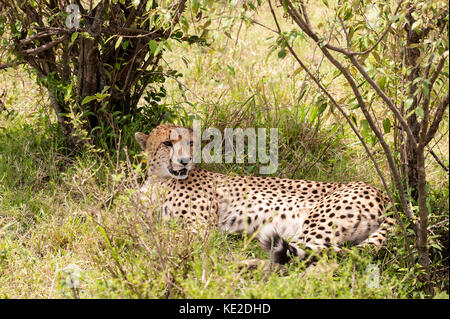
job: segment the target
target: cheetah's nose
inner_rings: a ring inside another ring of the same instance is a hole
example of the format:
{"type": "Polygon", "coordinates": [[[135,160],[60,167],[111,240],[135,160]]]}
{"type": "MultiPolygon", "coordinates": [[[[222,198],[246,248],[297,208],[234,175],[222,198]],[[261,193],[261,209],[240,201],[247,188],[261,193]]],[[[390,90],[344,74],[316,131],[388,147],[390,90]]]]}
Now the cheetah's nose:
{"type": "Polygon", "coordinates": [[[191,158],[187,157],[184,157],[179,159],[179,163],[185,166],[190,162],[191,158]]]}

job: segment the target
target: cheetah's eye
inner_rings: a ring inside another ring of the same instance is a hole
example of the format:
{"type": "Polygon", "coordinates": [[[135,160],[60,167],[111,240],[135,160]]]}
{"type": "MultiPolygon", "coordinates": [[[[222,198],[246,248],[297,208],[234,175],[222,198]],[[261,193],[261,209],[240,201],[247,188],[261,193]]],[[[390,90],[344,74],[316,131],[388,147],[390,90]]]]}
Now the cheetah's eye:
{"type": "Polygon", "coordinates": [[[171,141],[170,140],[168,141],[164,141],[163,143],[165,146],[172,147],[173,145],[171,141]]]}

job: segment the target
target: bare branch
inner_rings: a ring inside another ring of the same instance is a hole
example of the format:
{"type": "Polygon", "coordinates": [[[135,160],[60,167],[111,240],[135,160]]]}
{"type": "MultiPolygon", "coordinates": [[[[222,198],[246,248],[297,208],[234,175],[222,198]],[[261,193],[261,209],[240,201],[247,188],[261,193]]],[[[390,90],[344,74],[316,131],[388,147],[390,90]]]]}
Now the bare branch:
{"type": "Polygon", "coordinates": [[[35,34],[28,38],[20,40],[19,42],[21,46],[27,45],[28,44],[38,39],[60,34],[66,33],[70,32],[68,30],[60,29],[59,30],[55,30],[45,31],[39,32],[35,34]]]}
{"type": "Polygon", "coordinates": [[[277,31],[257,21],[251,18],[246,17],[250,20],[250,22],[260,26],[272,32],[277,33],[278,33],[277,31]]]}
{"type": "Polygon", "coordinates": [[[426,146],[430,141],[431,141],[439,127],[440,122],[441,122],[446,109],[449,105],[449,93],[448,91],[446,95],[443,99],[439,105],[434,115],[434,119],[426,135],[425,141],[424,142],[426,146]]]}
{"type": "Polygon", "coordinates": [[[305,4],[304,6],[304,1],[300,0],[300,4],[301,12],[304,18],[305,22],[307,26],[311,27],[311,22],[310,24],[309,18],[307,14],[305,4]]]}
{"type": "Polygon", "coordinates": [[[440,166],[448,173],[449,173],[449,168],[445,166],[445,165],[439,158],[431,148],[429,149],[428,150],[433,157],[440,166]]]}
{"type": "Polygon", "coordinates": [[[430,84],[429,89],[430,87],[430,93],[434,84],[441,72],[445,64],[445,62],[448,57],[448,54],[447,56],[443,55],[439,61],[434,72],[433,73],[430,78],[430,84]]]}
{"type": "Polygon", "coordinates": [[[51,48],[68,39],[68,35],[65,35],[53,41],[39,47],[20,51],[21,54],[28,55],[37,54],[41,52],[45,51],[51,48]]]}
{"type": "Polygon", "coordinates": [[[339,20],[341,25],[344,32],[345,37],[347,45],[347,50],[350,51],[351,49],[351,43],[349,37],[349,35],[342,19],[339,16],[339,20]]]}
{"type": "MultiPolygon", "coordinates": [[[[428,82],[428,94],[423,93],[424,99],[422,104],[422,108],[424,112],[424,117],[420,124],[420,131],[419,138],[421,143],[426,143],[423,145],[426,145],[428,125],[429,124],[430,112],[429,106],[434,84],[438,77],[441,72],[445,62],[446,58],[445,56],[442,56],[434,72],[428,82]]],[[[434,51],[429,60],[429,63],[425,71],[423,82],[427,79],[434,59],[434,51]]]]}
{"type": "MultiPolygon", "coordinates": [[[[421,132],[420,136],[425,136],[428,128],[429,120],[429,107],[431,95],[435,82],[440,74],[445,63],[447,56],[442,56],[438,63],[435,70],[429,79],[428,86],[429,94],[427,95],[424,94],[424,99],[422,104],[422,108],[425,116],[421,123],[421,132]]],[[[429,60],[429,63],[424,73],[424,80],[428,78],[430,70],[432,66],[434,57],[434,52],[429,60]]]]}

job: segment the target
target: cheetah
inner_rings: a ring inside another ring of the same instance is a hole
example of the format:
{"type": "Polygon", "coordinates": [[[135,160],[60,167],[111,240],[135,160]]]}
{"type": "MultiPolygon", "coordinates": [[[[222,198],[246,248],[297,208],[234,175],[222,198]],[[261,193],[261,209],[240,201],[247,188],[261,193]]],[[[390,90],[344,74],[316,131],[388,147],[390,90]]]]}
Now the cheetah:
{"type": "Polygon", "coordinates": [[[377,246],[383,245],[386,234],[393,228],[394,220],[384,216],[388,203],[387,197],[378,189],[362,182],[339,183],[335,182],[321,182],[263,176],[231,176],[208,171],[195,166],[193,162],[193,145],[194,135],[192,130],[173,124],[161,124],[152,130],[148,135],[140,132],[135,132],[135,138],[147,156],[148,178],[140,191],[155,194],[154,187],[167,189],[161,208],[162,215],[169,218],[182,218],[190,222],[207,222],[212,220],[221,230],[232,233],[243,232],[255,235],[263,249],[271,255],[273,261],[279,264],[284,264],[294,257],[301,259],[305,258],[309,250],[315,251],[331,247],[337,250],[347,243],[363,246],[369,244],[377,246]]]}

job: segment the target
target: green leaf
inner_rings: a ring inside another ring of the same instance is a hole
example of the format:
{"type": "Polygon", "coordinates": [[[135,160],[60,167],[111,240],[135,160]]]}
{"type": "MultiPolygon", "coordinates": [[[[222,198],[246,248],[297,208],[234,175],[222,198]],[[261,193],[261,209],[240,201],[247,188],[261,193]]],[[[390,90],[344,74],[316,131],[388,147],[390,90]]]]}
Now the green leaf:
{"type": "Polygon", "coordinates": [[[385,118],[387,119],[384,119],[382,123],[383,123],[384,132],[387,134],[388,133],[390,133],[391,129],[391,123],[389,118],[385,118]]]}
{"type": "Polygon", "coordinates": [[[292,77],[294,77],[304,70],[302,66],[300,66],[293,72],[292,77]]]}
{"type": "Polygon", "coordinates": [[[82,105],[84,105],[92,101],[97,99],[97,96],[95,95],[91,96],[86,96],[83,100],[81,104],[82,105]]]}
{"type": "Polygon", "coordinates": [[[117,40],[115,44],[115,48],[117,51],[117,49],[120,45],[123,39],[123,38],[121,35],[117,40]]]}
{"type": "Polygon", "coordinates": [[[367,120],[365,119],[364,119],[360,121],[361,135],[366,138],[369,136],[369,125],[367,120]]]}
{"type": "Polygon", "coordinates": [[[155,53],[158,47],[158,43],[154,40],[150,40],[148,44],[150,49],[154,56],[155,55],[157,54],[155,53]]]}
{"type": "Polygon", "coordinates": [[[424,118],[424,111],[421,107],[417,107],[415,110],[416,114],[422,119],[424,118]]]}
{"type": "Polygon", "coordinates": [[[130,44],[130,41],[125,41],[124,43],[123,41],[122,47],[125,51],[130,44]]]}
{"type": "Polygon", "coordinates": [[[188,19],[187,21],[186,17],[182,16],[180,20],[182,24],[182,25],[186,32],[188,30],[189,26],[188,19]]]}
{"type": "Polygon", "coordinates": [[[385,90],[387,79],[387,77],[385,76],[379,76],[377,80],[377,83],[382,90],[385,90]]]}
{"type": "Polygon", "coordinates": [[[410,108],[414,101],[414,99],[412,98],[408,98],[405,102],[405,106],[406,108],[410,108]]]}
{"type": "Polygon", "coordinates": [[[429,80],[427,79],[425,79],[423,83],[423,91],[427,99],[431,98],[430,97],[429,86],[429,80]]]}
{"type": "Polygon", "coordinates": [[[418,19],[418,20],[414,22],[411,28],[412,30],[416,30],[421,27],[423,23],[422,19],[418,19]]]}
{"type": "Polygon", "coordinates": [[[156,48],[155,52],[154,53],[155,56],[161,51],[162,47],[162,43],[159,43],[157,47],[156,48]]]}
{"type": "Polygon", "coordinates": [[[326,0],[322,0],[322,1],[326,6],[328,9],[329,5],[327,0],[326,0]]]}
{"type": "Polygon", "coordinates": [[[345,13],[344,17],[343,18],[344,21],[348,20],[352,15],[352,10],[350,7],[345,13]]]}
{"type": "Polygon", "coordinates": [[[71,99],[72,91],[72,86],[71,84],[67,86],[65,90],[64,101],[69,101],[70,97],[71,99]]]}
{"type": "Polygon", "coordinates": [[[364,119],[360,121],[360,125],[363,130],[368,130],[369,127],[368,122],[366,119],[364,119]]]}
{"type": "Polygon", "coordinates": [[[112,246],[108,236],[107,235],[105,229],[99,225],[98,224],[97,229],[99,229],[103,236],[106,242],[111,249],[112,247],[112,246]]]}
{"type": "Polygon", "coordinates": [[[85,38],[89,39],[93,39],[93,37],[87,32],[81,32],[81,35],[85,38]]]}
{"type": "Polygon", "coordinates": [[[150,56],[150,52],[147,52],[144,58],[144,61],[147,61],[148,60],[150,56]]]}
{"type": "Polygon", "coordinates": [[[234,77],[235,77],[235,71],[234,67],[233,67],[229,65],[227,65],[228,70],[231,76],[234,77]]]}
{"type": "Polygon", "coordinates": [[[76,39],[77,39],[78,35],[78,32],[74,32],[71,37],[71,39],[69,43],[69,47],[71,47],[76,39]]]}
{"type": "Polygon", "coordinates": [[[415,114],[415,110],[410,111],[408,114],[407,114],[405,118],[409,118],[414,112],[415,114]]]}
{"type": "Polygon", "coordinates": [[[327,102],[323,102],[325,103],[321,104],[318,110],[318,114],[322,114],[326,109],[328,105],[328,103],[327,102]]]}
{"type": "Polygon", "coordinates": [[[147,12],[152,8],[153,0],[148,0],[146,4],[146,8],[145,9],[147,12]]]}
{"type": "Polygon", "coordinates": [[[110,36],[110,37],[106,39],[105,44],[109,42],[110,40],[114,38],[114,34],[113,36],[110,36]]]}
{"type": "Polygon", "coordinates": [[[359,103],[356,101],[354,101],[354,102],[350,104],[350,108],[351,110],[356,109],[360,107],[359,103]]]}
{"type": "Polygon", "coordinates": [[[165,45],[169,51],[172,52],[172,49],[168,41],[164,41],[163,43],[164,47],[165,45]]]}
{"type": "Polygon", "coordinates": [[[443,249],[439,246],[439,245],[435,243],[431,243],[430,246],[440,251],[443,249]]]}
{"type": "Polygon", "coordinates": [[[278,53],[278,58],[282,59],[287,56],[285,55],[287,54],[285,49],[281,49],[278,53]]]}
{"type": "Polygon", "coordinates": [[[197,14],[200,7],[200,2],[198,0],[194,0],[193,3],[193,10],[195,14],[197,14]]]}

